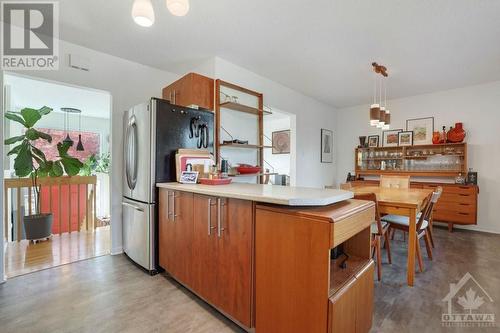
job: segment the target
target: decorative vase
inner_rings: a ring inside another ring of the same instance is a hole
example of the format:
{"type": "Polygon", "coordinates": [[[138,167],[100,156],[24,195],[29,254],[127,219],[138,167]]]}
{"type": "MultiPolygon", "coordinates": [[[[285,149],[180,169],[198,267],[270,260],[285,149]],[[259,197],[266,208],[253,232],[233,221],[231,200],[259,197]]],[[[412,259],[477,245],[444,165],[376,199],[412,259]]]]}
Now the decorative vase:
{"type": "Polygon", "coordinates": [[[433,144],[439,144],[441,141],[441,133],[439,131],[435,131],[434,133],[433,131],[433,135],[432,140],[433,144]]]}
{"type": "Polygon", "coordinates": [[[451,127],[447,134],[447,141],[451,143],[461,143],[465,139],[466,133],[461,122],[455,123],[455,127],[451,127]]]}

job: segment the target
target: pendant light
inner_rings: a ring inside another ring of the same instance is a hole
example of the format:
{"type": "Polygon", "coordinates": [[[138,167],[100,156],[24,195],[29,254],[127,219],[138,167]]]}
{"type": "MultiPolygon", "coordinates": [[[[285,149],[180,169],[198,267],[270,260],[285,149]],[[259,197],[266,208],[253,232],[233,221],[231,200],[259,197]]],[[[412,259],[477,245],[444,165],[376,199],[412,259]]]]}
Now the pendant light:
{"type": "Polygon", "coordinates": [[[166,5],[171,14],[175,16],[185,16],[189,11],[190,6],[189,5],[189,0],[166,0],[166,5]]]}
{"type": "Polygon", "coordinates": [[[384,100],[384,104],[386,109],[385,112],[385,123],[383,127],[381,128],[384,130],[389,130],[390,128],[390,124],[391,116],[389,108],[387,106],[387,78],[386,80],[385,87],[384,100]]]}
{"type": "Polygon", "coordinates": [[[385,90],[385,78],[381,78],[380,81],[381,81],[380,88],[380,93],[379,98],[381,107],[380,108],[380,113],[379,122],[377,125],[377,127],[382,129],[383,128],[385,124],[386,108],[386,101],[384,98],[384,103],[382,103],[382,86],[384,86],[384,92],[385,90]],[[381,105],[383,104],[384,106],[381,105]]]}
{"type": "Polygon", "coordinates": [[[155,20],[155,16],[152,4],[150,0],[135,0],[133,4],[131,13],[134,20],[137,24],[143,27],[149,27],[153,25],[155,20]]]}
{"type": "Polygon", "coordinates": [[[78,143],[76,149],[78,151],[83,151],[85,150],[82,142],[81,135],[81,111],[80,109],[79,116],[79,128],[78,143]]]}
{"type": "Polygon", "coordinates": [[[377,88],[377,77],[375,73],[374,78],[374,86],[373,103],[370,107],[370,125],[373,126],[377,126],[378,122],[379,122],[380,112],[380,105],[376,102],[377,88]]]}
{"type": "Polygon", "coordinates": [[[66,132],[66,136],[64,140],[62,141],[63,145],[65,143],[70,145],[71,147],[73,144],[74,143],[69,134],[68,128],[69,118],[68,120],[70,109],[72,108],[61,108],[61,111],[64,112],[64,131],[66,132]]]}

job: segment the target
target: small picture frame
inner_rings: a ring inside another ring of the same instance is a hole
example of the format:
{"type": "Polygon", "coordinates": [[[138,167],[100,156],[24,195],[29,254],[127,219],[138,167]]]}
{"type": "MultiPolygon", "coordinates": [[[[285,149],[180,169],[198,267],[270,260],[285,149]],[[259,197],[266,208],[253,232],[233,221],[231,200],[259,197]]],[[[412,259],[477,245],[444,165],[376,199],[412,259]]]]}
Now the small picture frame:
{"type": "Polygon", "coordinates": [[[394,129],[396,130],[391,130],[383,131],[382,134],[382,139],[383,147],[398,147],[399,139],[398,133],[404,131],[401,129],[394,129]]]}
{"type": "Polygon", "coordinates": [[[179,182],[185,184],[196,184],[198,179],[199,172],[197,171],[182,171],[179,182]]]}
{"type": "Polygon", "coordinates": [[[425,118],[410,119],[406,120],[406,131],[414,131],[414,145],[419,145],[432,144],[432,138],[434,130],[434,117],[429,117],[425,118]]]}
{"type": "Polygon", "coordinates": [[[398,133],[398,145],[401,146],[412,146],[413,144],[413,131],[402,131],[398,133]]]}
{"type": "Polygon", "coordinates": [[[281,130],[283,131],[278,131],[272,132],[272,154],[290,154],[290,130],[281,130]]]}
{"type": "Polygon", "coordinates": [[[321,129],[321,163],[333,163],[333,131],[326,129],[321,129]]]}
{"type": "Polygon", "coordinates": [[[368,136],[368,147],[370,148],[374,148],[379,147],[379,143],[380,137],[379,135],[370,135],[372,136],[368,136]]]}

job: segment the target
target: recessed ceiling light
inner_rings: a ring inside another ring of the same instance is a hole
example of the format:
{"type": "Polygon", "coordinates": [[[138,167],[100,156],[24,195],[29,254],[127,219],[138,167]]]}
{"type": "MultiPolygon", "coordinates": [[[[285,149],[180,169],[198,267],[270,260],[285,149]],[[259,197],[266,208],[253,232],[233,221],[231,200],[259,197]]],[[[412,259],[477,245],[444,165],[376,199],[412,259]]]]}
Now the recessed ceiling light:
{"type": "Polygon", "coordinates": [[[166,0],[166,5],[168,9],[171,13],[172,14],[176,16],[185,16],[189,11],[189,0],[166,0]]]}
{"type": "Polygon", "coordinates": [[[133,4],[132,11],[132,16],[135,22],[139,25],[144,27],[148,27],[152,26],[155,20],[155,16],[152,4],[150,0],[135,0],[133,4]]]}

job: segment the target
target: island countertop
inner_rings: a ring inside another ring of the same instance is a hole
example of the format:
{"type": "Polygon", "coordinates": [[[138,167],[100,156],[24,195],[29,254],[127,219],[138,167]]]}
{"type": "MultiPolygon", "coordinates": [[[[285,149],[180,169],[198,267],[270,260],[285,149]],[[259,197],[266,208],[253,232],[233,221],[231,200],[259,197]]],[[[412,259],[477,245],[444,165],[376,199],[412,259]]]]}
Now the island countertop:
{"type": "Polygon", "coordinates": [[[211,185],[191,184],[183,184],[175,182],[169,183],[157,183],[156,187],[172,190],[189,192],[206,195],[239,199],[272,204],[291,206],[324,206],[353,198],[353,193],[349,191],[330,189],[324,189],[301,187],[295,187],[272,185],[238,183],[234,183],[227,185],[221,185],[215,186],[211,185]]]}

